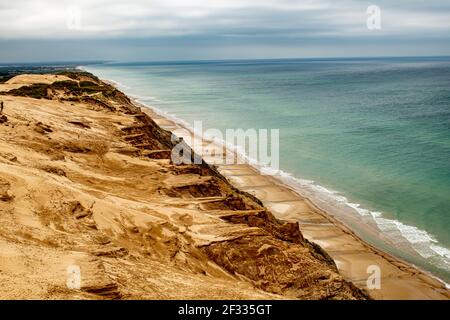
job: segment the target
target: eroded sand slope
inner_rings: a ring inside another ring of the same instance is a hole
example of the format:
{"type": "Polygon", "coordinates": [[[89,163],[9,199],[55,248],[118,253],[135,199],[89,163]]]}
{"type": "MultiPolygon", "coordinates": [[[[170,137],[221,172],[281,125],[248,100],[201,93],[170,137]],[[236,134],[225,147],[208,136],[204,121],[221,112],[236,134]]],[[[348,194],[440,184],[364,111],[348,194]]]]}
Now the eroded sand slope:
{"type": "Polygon", "coordinates": [[[115,89],[86,74],[72,73],[65,76],[21,76],[0,88],[5,107],[0,123],[0,298],[27,299],[96,299],[103,298],[142,299],[263,299],[292,298],[315,299],[365,299],[366,295],[339,275],[333,262],[323,250],[303,239],[297,224],[277,220],[257,199],[234,188],[214,169],[206,165],[173,165],[170,160],[171,134],[159,127],[124,95],[115,89]],[[81,269],[81,290],[69,289],[66,284],[68,277],[67,268],[74,265],[81,269]]]}

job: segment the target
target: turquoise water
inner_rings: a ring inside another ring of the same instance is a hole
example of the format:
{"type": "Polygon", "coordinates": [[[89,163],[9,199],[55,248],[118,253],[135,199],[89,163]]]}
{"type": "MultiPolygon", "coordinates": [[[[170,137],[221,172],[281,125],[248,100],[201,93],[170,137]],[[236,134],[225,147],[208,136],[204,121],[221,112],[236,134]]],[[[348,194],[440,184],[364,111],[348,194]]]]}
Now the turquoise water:
{"type": "Polygon", "coordinates": [[[446,282],[450,282],[450,121],[450,58],[385,58],[381,59],[275,60],[153,63],[118,63],[86,66],[87,70],[103,78],[114,80],[121,85],[121,89],[145,103],[191,123],[202,119],[204,128],[280,128],[280,167],[286,174],[282,178],[302,190],[305,195],[315,198],[317,204],[333,212],[369,241],[436,274],[446,282]],[[367,225],[380,233],[377,237],[357,226],[367,225]]]}

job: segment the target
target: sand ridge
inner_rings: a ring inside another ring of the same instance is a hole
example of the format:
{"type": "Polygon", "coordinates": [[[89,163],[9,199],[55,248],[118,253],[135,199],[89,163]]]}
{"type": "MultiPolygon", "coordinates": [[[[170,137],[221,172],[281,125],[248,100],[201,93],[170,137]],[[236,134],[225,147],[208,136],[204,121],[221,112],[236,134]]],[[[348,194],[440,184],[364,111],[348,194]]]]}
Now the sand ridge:
{"type": "Polygon", "coordinates": [[[56,76],[28,75],[10,79],[8,85],[21,85],[0,95],[5,104],[0,131],[0,298],[25,299],[336,299],[367,299],[366,293],[341,276],[331,258],[321,248],[305,239],[296,222],[289,222],[278,219],[255,197],[234,187],[219,171],[204,162],[198,165],[173,165],[170,159],[171,133],[161,128],[153,119],[121,92],[89,74],[72,72],[56,76]],[[75,266],[81,271],[80,288],[73,288],[67,285],[70,270],[75,266]]]}

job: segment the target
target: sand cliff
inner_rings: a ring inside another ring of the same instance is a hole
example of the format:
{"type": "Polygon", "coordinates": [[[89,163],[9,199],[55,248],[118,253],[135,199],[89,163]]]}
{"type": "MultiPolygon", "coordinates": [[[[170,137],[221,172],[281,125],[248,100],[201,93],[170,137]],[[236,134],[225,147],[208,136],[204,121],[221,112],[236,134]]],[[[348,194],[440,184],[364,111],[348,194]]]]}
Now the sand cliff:
{"type": "Polygon", "coordinates": [[[326,252],[303,237],[297,223],[279,220],[254,196],[236,189],[214,168],[205,163],[197,165],[173,165],[170,159],[171,133],[163,129],[122,93],[113,87],[86,73],[68,73],[57,75],[19,75],[0,85],[0,98],[6,105],[0,121],[0,298],[25,299],[312,299],[367,299],[368,295],[340,275],[333,261],[326,252]],[[81,286],[79,290],[67,287],[68,269],[77,265],[81,271],[81,286]]]}

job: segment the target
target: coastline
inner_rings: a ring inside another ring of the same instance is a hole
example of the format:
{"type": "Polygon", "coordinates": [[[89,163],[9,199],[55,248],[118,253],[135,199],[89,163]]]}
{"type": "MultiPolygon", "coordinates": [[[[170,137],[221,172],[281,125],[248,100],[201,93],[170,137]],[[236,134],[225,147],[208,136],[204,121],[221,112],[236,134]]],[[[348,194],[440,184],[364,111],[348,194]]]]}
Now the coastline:
{"type": "MultiPolygon", "coordinates": [[[[320,207],[311,199],[300,194],[297,189],[287,183],[280,178],[268,175],[261,175],[255,167],[250,164],[236,164],[234,165],[217,165],[219,172],[229,180],[234,186],[255,196],[278,218],[285,220],[299,222],[300,229],[305,238],[320,245],[335,261],[341,274],[360,288],[367,290],[366,281],[368,276],[367,267],[373,265],[379,265],[381,272],[381,289],[368,290],[374,299],[450,299],[450,294],[447,283],[425,270],[370,244],[355,233],[351,228],[328,212],[320,207]]],[[[200,138],[186,123],[158,109],[143,103],[136,98],[130,97],[135,105],[142,107],[142,111],[147,114],[162,128],[171,132],[180,129],[190,131],[190,136],[180,136],[186,141],[200,138]]],[[[102,79],[105,83],[118,87],[123,86],[112,80],[102,79]]],[[[223,146],[215,143],[219,155],[222,151],[223,146]]],[[[210,146],[212,142],[204,139],[201,143],[210,146]]],[[[214,159],[203,158],[208,164],[215,165],[207,160],[214,159]]],[[[227,148],[227,152],[233,151],[227,148]]]]}
{"type": "Polygon", "coordinates": [[[0,91],[6,107],[0,123],[0,211],[4,213],[0,215],[0,299],[141,299],[164,300],[178,299],[209,300],[214,299],[237,300],[269,299],[338,300],[367,300],[370,296],[340,275],[334,262],[322,248],[306,240],[300,232],[298,224],[278,219],[254,196],[233,186],[216,168],[205,163],[177,165],[171,161],[170,152],[181,141],[171,139],[171,133],[163,129],[124,94],[90,74],[69,72],[63,74],[14,76],[0,91]],[[79,269],[77,285],[68,284],[68,271],[79,269]],[[8,84],[21,84],[17,90],[9,90],[8,84]]]}
{"type": "MultiPolygon", "coordinates": [[[[406,130],[409,122],[394,113],[381,115],[372,107],[373,113],[365,115],[363,105],[351,112],[347,120],[336,110],[346,105],[346,99],[358,104],[353,95],[342,96],[336,109],[330,106],[333,102],[324,98],[311,86],[312,92],[304,92],[307,103],[299,102],[304,107],[296,109],[296,101],[302,101],[301,95],[291,90],[279,117],[271,115],[276,97],[283,99],[276,78],[268,75],[267,82],[258,80],[255,66],[248,70],[253,81],[241,90],[237,84],[241,83],[240,75],[244,75],[249,66],[226,65],[230,72],[229,76],[223,77],[218,73],[210,73],[215,82],[208,84],[208,74],[213,70],[220,71],[223,66],[215,64],[205,70],[201,65],[195,68],[182,66],[154,66],[150,63],[139,63],[139,68],[134,69],[126,63],[120,67],[105,65],[86,65],[87,69],[105,78],[115,80],[122,90],[140,101],[157,109],[158,113],[190,129],[201,131],[195,121],[202,120],[204,129],[217,128],[224,134],[228,128],[277,128],[281,129],[283,156],[281,170],[275,173],[276,177],[324,210],[343,222],[369,243],[436,276],[450,287],[450,253],[448,239],[447,224],[445,187],[447,182],[444,175],[438,173],[447,171],[445,154],[431,141],[426,145],[437,148],[427,154],[431,158],[422,167],[421,145],[414,142],[416,134],[413,128],[406,130]],[[335,112],[332,117],[337,123],[327,123],[328,116],[324,110],[330,108],[335,112]],[[393,141],[382,137],[393,130],[400,135],[393,141]],[[275,89],[261,95],[257,94],[268,84],[276,85],[275,89]],[[389,119],[398,122],[400,126],[389,126],[389,119]],[[360,126],[367,128],[368,132],[359,135],[360,126]],[[172,68],[185,73],[175,74],[166,69],[172,68]],[[399,144],[399,139],[405,141],[396,148],[390,149],[392,144],[399,144]],[[328,132],[336,132],[343,136],[328,136],[328,132]],[[375,118],[377,124],[374,133],[371,128],[375,118]],[[191,83],[189,79],[197,74],[199,78],[191,83]],[[233,79],[228,90],[227,79],[233,79]],[[319,113],[313,116],[315,107],[319,113]],[[240,110],[249,111],[241,115],[240,110]]],[[[339,74],[346,78],[346,68],[338,65],[339,74]]],[[[272,67],[258,63],[258,69],[270,71],[272,67]]],[[[290,72],[293,83],[299,83],[294,70],[290,72]]],[[[382,90],[377,88],[377,96],[385,103],[382,90]]],[[[329,84],[326,88],[328,93],[335,92],[335,87],[329,84]]],[[[296,70],[302,70],[305,65],[298,61],[296,70]]],[[[261,168],[260,163],[251,161],[251,165],[261,168]]],[[[400,99],[397,103],[400,108],[406,107],[400,99]]],[[[342,112],[350,112],[345,106],[342,112]]],[[[414,96],[415,102],[421,97],[414,96]]]]}

